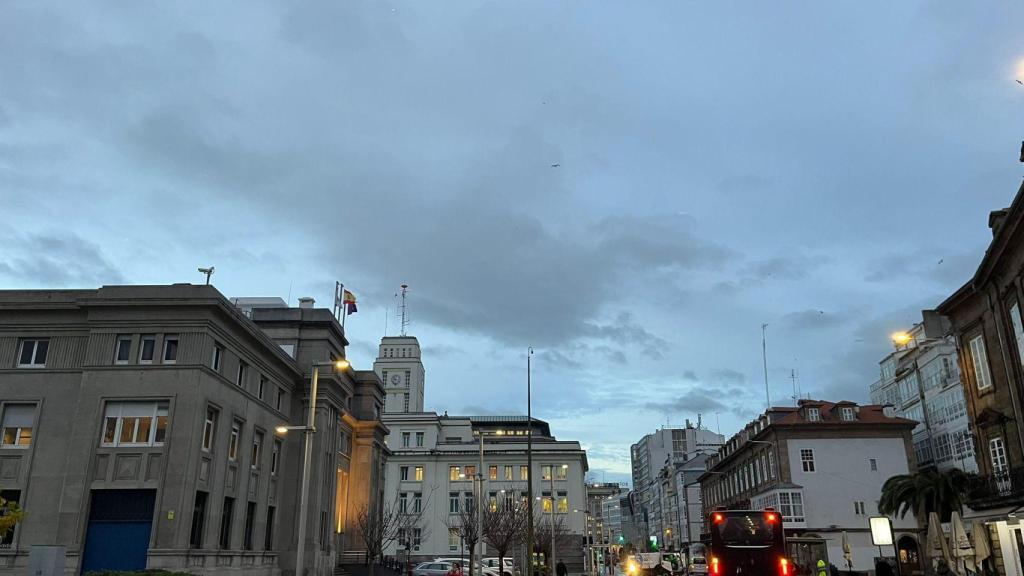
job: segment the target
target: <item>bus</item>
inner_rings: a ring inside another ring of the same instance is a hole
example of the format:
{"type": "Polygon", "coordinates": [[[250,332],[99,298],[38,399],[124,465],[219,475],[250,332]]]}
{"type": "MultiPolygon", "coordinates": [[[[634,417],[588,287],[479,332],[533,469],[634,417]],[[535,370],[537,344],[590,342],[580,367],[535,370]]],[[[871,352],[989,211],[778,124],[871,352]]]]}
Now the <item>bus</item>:
{"type": "Polygon", "coordinates": [[[762,510],[715,510],[710,517],[710,544],[707,560],[709,576],[793,576],[792,566],[786,555],[785,539],[781,514],[770,508],[762,510]]]}

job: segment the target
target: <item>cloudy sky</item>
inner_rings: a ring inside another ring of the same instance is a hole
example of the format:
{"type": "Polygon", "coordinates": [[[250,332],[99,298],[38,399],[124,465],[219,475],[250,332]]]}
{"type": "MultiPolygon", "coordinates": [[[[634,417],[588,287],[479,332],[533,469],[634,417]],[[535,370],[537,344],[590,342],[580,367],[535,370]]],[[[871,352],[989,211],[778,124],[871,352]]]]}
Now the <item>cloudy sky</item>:
{"type": "Polygon", "coordinates": [[[525,348],[535,346],[535,415],[551,421],[558,437],[583,441],[596,479],[622,480],[628,471],[628,445],[657,427],[697,418],[729,435],[764,406],[760,325],[767,322],[769,379],[773,404],[792,404],[794,369],[805,396],[865,401],[891,330],[908,326],[968,279],[988,242],[987,212],[1009,204],[1020,183],[1024,101],[1021,2],[743,2],[558,0],[442,1],[343,1],[322,2],[68,3],[4,2],[0,14],[0,288],[91,287],[114,283],[202,282],[195,267],[216,265],[215,285],[228,296],[312,296],[328,307],[336,279],[358,292],[361,310],[348,321],[351,359],[364,368],[372,362],[399,284],[410,284],[410,330],[424,345],[428,408],[456,413],[525,412],[525,348]]]}

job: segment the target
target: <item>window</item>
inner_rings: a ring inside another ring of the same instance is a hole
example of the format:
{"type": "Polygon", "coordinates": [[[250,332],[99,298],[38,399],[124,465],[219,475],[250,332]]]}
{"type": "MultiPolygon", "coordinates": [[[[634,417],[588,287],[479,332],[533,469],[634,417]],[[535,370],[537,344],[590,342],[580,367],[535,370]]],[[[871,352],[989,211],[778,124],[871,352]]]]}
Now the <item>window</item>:
{"type": "Polygon", "coordinates": [[[470,479],[474,477],[477,473],[477,469],[475,465],[468,465],[464,467],[464,474],[466,479],[470,479]]]}
{"type": "Polygon", "coordinates": [[[236,385],[240,387],[244,387],[246,382],[247,364],[243,361],[239,361],[239,363],[236,378],[236,385]]]}
{"type": "Polygon", "coordinates": [[[877,459],[873,458],[870,458],[869,461],[870,470],[872,471],[876,471],[878,470],[877,465],[877,459]]]}
{"type": "Polygon", "coordinates": [[[853,407],[841,407],[841,419],[844,421],[855,421],[855,411],[853,407]]]}
{"type": "Polygon", "coordinates": [[[456,466],[449,466],[449,481],[456,481],[460,480],[460,471],[461,473],[460,467],[456,466]]]}
{"type": "Polygon", "coordinates": [[[552,479],[552,465],[544,465],[541,467],[542,475],[541,479],[548,481],[552,479]]]}
{"type": "Polygon", "coordinates": [[[211,366],[214,371],[219,373],[221,371],[223,355],[224,355],[224,347],[218,343],[215,343],[212,360],[211,361],[211,366]]]}
{"type": "Polygon", "coordinates": [[[410,445],[411,433],[407,432],[402,432],[401,437],[402,447],[409,447],[410,445]]]}
{"type": "Polygon", "coordinates": [[[257,395],[260,400],[264,400],[265,388],[267,383],[267,379],[264,375],[260,375],[258,387],[258,393],[257,395]]]}
{"type": "Polygon", "coordinates": [[[413,499],[413,513],[418,513],[422,512],[422,493],[416,492],[413,499]]]}
{"type": "Polygon", "coordinates": [[[507,464],[504,468],[504,480],[509,481],[513,480],[513,466],[507,464]]]}
{"type": "Polygon", "coordinates": [[[408,513],[408,504],[407,493],[401,493],[399,501],[399,513],[404,514],[408,513]]]}
{"type": "Polygon", "coordinates": [[[854,501],[855,515],[865,515],[865,503],[862,501],[854,501]]]}
{"type": "Polygon", "coordinates": [[[464,509],[468,512],[473,513],[475,510],[475,501],[474,496],[472,492],[465,492],[463,495],[464,504],[464,509]]]}
{"type": "Polygon", "coordinates": [[[552,513],[553,504],[552,500],[551,491],[544,491],[542,494],[542,500],[543,512],[548,514],[552,513]]]}
{"type": "Polygon", "coordinates": [[[247,502],[243,536],[243,550],[253,550],[253,537],[256,507],[256,502],[247,502]]]}
{"type": "Polygon", "coordinates": [[[819,408],[809,407],[807,410],[807,420],[814,422],[820,421],[820,412],[819,408]]]}
{"type": "Polygon", "coordinates": [[[419,550],[421,543],[421,528],[414,528],[411,530],[412,536],[412,544],[414,550],[419,550]]]}
{"type": "Polygon", "coordinates": [[[492,512],[497,512],[497,492],[489,492],[488,497],[488,510],[492,512]]]}
{"type": "Polygon", "coordinates": [[[44,367],[46,363],[49,339],[26,339],[21,341],[21,351],[18,364],[19,367],[44,367]]]}
{"type": "Polygon", "coordinates": [[[565,480],[567,476],[568,465],[559,465],[555,467],[555,480],[565,480]]]}
{"type": "Polygon", "coordinates": [[[414,480],[418,482],[422,482],[424,475],[424,466],[416,466],[414,470],[414,480]]]}
{"type": "Polygon", "coordinates": [[[978,390],[985,390],[992,386],[987,359],[986,351],[982,333],[969,340],[969,344],[976,384],[978,390]]]}
{"type": "Polygon", "coordinates": [[[153,360],[155,351],[155,342],[156,340],[155,335],[150,334],[148,335],[142,335],[141,339],[140,354],[140,358],[139,360],[140,364],[151,364],[153,360]]]}
{"type": "Polygon", "coordinates": [[[490,465],[488,469],[488,476],[489,480],[498,480],[498,466],[494,465],[490,465]]]}
{"type": "Polygon", "coordinates": [[[460,532],[458,528],[449,528],[448,538],[449,550],[452,551],[458,551],[461,544],[460,532]]]}
{"type": "Polygon", "coordinates": [[[230,549],[230,544],[231,526],[234,502],[234,498],[229,497],[225,497],[223,502],[219,538],[219,544],[221,549],[230,549]]]}
{"type": "Polygon", "coordinates": [[[130,359],[130,354],[132,339],[131,335],[122,335],[118,336],[115,348],[115,356],[114,358],[115,364],[127,364],[130,359]]]}
{"type": "Polygon", "coordinates": [[[269,551],[273,549],[273,537],[276,508],[275,506],[268,506],[267,513],[265,534],[264,549],[269,551]]]}
{"type": "Polygon", "coordinates": [[[232,425],[228,449],[228,457],[230,461],[235,461],[237,458],[237,450],[240,437],[241,425],[240,423],[236,421],[232,425]]]}
{"type": "Polygon", "coordinates": [[[409,467],[407,466],[401,466],[400,469],[400,480],[403,481],[407,481],[409,478],[409,467]]]}
{"type": "Polygon", "coordinates": [[[1018,359],[1024,367],[1024,325],[1022,322],[1019,306],[1016,301],[1010,309],[1011,323],[1013,328],[1018,354],[1018,359]]]}
{"type": "Polygon", "coordinates": [[[263,432],[255,432],[251,452],[251,469],[255,470],[260,468],[261,447],[263,440],[263,432]]]}
{"type": "Polygon", "coordinates": [[[276,475],[278,473],[280,462],[282,446],[282,442],[276,438],[273,443],[272,449],[271,472],[272,475],[276,475]]]}
{"type": "Polygon", "coordinates": [[[449,492],[449,514],[455,514],[459,513],[460,505],[460,492],[449,492]]]}
{"type": "Polygon", "coordinates": [[[998,479],[1007,475],[1007,461],[1004,444],[1002,437],[997,437],[989,440],[989,449],[991,462],[993,473],[998,479]]]}
{"type": "Polygon", "coordinates": [[[202,441],[202,450],[206,452],[210,451],[212,447],[215,434],[216,423],[218,414],[216,410],[208,407],[207,410],[202,441]]]}
{"type": "Polygon", "coordinates": [[[189,547],[193,549],[198,549],[202,548],[203,535],[207,510],[207,506],[208,492],[196,491],[190,532],[189,547]]]}
{"type": "Polygon", "coordinates": [[[813,451],[812,449],[801,449],[800,454],[803,471],[809,473],[815,472],[815,465],[813,451]]]}
{"type": "Polygon", "coordinates": [[[770,478],[775,480],[776,475],[774,459],[774,452],[768,452],[767,457],[770,478]]]}
{"type": "Polygon", "coordinates": [[[416,432],[415,438],[416,446],[417,447],[423,447],[424,445],[424,432],[416,432]]]}
{"type": "Polygon", "coordinates": [[[179,341],[177,335],[166,335],[164,338],[164,344],[163,363],[172,364],[176,362],[179,341]]]}
{"type": "Polygon", "coordinates": [[[779,492],[779,509],[785,520],[793,522],[804,522],[802,503],[802,494],[799,492],[779,492]]]}
{"type": "Polygon", "coordinates": [[[164,443],[167,424],[168,402],[108,402],[105,408],[102,445],[110,447],[125,446],[158,446],[164,443]]]}
{"type": "Polygon", "coordinates": [[[409,412],[410,396],[411,395],[407,392],[403,394],[403,412],[409,412]]]}
{"type": "Polygon", "coordinates": [[[3,407],[2,438],[0,444],[4,447],[26,447],[31,446],[35,411],[35,404],[7,404],[3,407]]]}
{"type": "Polygon", "coordinates": [[[276,391],[275,407],[278,411],[282,410],[284,394],[283,390],[281,388],[277,388],[276,391]]]}
{"type": "Polygon", "coordinates": [[[557,509],[558,513],[568,513],[569,510],[568,505],[568,497],[566,492],[559,491],[557,494],[558,498],[558,507],[557,509]]]}

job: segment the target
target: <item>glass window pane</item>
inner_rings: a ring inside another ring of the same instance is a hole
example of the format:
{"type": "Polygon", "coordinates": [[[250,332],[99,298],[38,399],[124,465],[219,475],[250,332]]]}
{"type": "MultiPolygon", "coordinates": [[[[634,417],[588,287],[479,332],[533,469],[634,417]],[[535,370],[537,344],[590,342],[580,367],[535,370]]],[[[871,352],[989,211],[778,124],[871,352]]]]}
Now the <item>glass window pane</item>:
{"type": "Polygon", "coordinates": [[[157,443],[163,443],[165,440],[167,421],[167,415],[162,415],[157,417],[157,426],[156,433],[154,441],[157,443]]]}
{"type": "Polygon", "coordinates": [[[16,441],[17,433],[17,428],[4,428],[3,431],[2,445],[14,445],[16,441]]]}
{"type": "Polygon", "coordinates": [[[138,418],[136,417],[124,417],[122,420],[121,431],[119,443],[124,444],[133,442],[134,434],[138,418]]]}
{"type": "Polygon", "coordinates": [[[117,418],[108,416],[105,420],[104,434],[103,439],[103,444],[113,444],[115,441],[116,435],[117,418]]]}
{"type": "Polygon", "coordinates": [[[20,434],[18,440],[18,445],[25,446],[31,445],[32,435],[32,428],[20,428],[20,434]]]}
{"type": "Polygon", "coordinates": [[[26,365],[31,364],[35,347],[35,341],[29,340],[25,340],[22,344],[22,348],[21,355],[19,359],[19,364],[26,365]]]}
{"type": "Polygon", "coordinates": [[[39,340],[36,345],[35,360],[35,364],[43,365],[46,363],[48,348],[48,340],[39,340]]]}
{"type": "Polygon", "coordinates": [[[150,434],[152,421],[152,417],[143,417],[138,419],[138,423],[134,442],[139,443],[149,443],[150,439],[150,434]]]}

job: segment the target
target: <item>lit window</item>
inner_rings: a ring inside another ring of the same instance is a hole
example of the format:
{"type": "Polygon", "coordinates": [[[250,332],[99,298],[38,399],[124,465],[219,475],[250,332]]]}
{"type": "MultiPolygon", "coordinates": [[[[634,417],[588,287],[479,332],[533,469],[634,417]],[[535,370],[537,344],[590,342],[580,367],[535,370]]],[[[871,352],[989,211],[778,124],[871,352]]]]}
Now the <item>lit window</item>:
{"type": "Polygon", "coordinates": [[[513,466],[507,465],[504,468],[504,480],[509,481],[513,480],[513,466]]]}
{"type": "Polygon", "coordinates": [[[127,364],[130,359],[130,352],[132,340],[132,336],[124,335],[118,337],[115,349],[115,364],[127,364]]]}
{"type": "Polygon", "coordinates": [[[102,445],[111,447],[124,446],[156,446],[164,443],[166,433],[168,409],[168,402],[108,402],[105,408],[102,445]]]}
{"type": "Polygon", "coordinates": [[[164,346],[163,363],[172,364],[176,362],[178,346],[178,335],[167,335],[164,339],[164,346]]]}
{"type": "Polygon", "coordinates": [[[449,466],[449,481],[458,481],[460,478],[460,474],[461,472],[460,467],[456,466],[449,466]]]}
{"type": "Polygon", "coordinates": [[[568,468],[566,465],[560,465],[555,467],[555,480],[565,480],[567,476],[567,472],[568,468]]]}
{"type": "Polygon", "coordinates": [[[476,465],[465,466],[464,472],[467,479],[475,476],[477,472],[476,465]]]}
{"type": "Polygon", "coordinates": [[[140,353],[139,364],[152,364],[155,352],[155,342],[156,340],[155,335],[143,335],[141,338],[140,353]]]}
{"type": "Polygon", "coordinates": [[[541,480],[552,480],[552,465],[542,465],[542,475],[541,480]]]}
{"type": "Polygon", "coordinates": [[[415,481],[422,482],[424,475],[424,470],[423,466],[416,466],[414,470],[414,477],[415,481]]]}
{"type": "Polygon", "coordinates": [[[18,367],[44,367],[46,363],[49,341],[48,339],[26,339],[21,341],[21,350],[18,367]]]}
{"type": "Polygon", "coordinates": [[[558,513],[568,513],[569,510],[568,505],[568,497],[566,492],[558,492],[558,507],[557,509],[558,513]]]}
{"type": "Polygon", "coordinates": [[[2,436],[0,443],[3,447],[27,447],[31,445],[32,441],[34,417],[36,408],[34,404],[8,404],[3,407],[2,436]]]}
{"type": "Polygon", "coordinates": [[[524,481],[529,480],[529,470],[527,466],[520,466],[520,480],[524,481]]]}
{"type": "Polygon", "coordinates": [[[488,476],[489,480],[498,480],[498,468],[495,464],[488,467],[488,476]]]}

